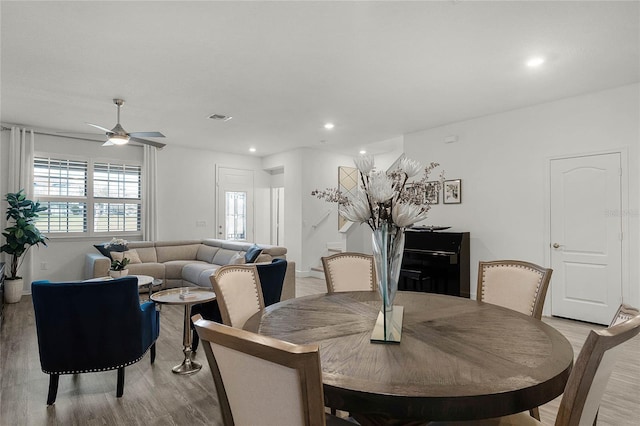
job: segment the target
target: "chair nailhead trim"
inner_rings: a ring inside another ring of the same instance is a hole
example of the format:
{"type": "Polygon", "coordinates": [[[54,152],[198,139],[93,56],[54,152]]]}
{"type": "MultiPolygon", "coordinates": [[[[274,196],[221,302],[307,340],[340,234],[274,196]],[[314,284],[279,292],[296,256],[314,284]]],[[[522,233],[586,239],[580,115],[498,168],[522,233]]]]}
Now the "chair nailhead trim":
{"type": "Polygon", "coordinates": [[[97,372],[108,371],[131,365],[141,360],[146,354],[149,350],[150,346],[141,356],[136,359],[123,364],[111,367],[107,367],[96,369],[79,370],[61,371],[49,371],[42,369],[45,374],[54,374],[58,375],[69,374],[73,374],[93,372],[97,372]]]}

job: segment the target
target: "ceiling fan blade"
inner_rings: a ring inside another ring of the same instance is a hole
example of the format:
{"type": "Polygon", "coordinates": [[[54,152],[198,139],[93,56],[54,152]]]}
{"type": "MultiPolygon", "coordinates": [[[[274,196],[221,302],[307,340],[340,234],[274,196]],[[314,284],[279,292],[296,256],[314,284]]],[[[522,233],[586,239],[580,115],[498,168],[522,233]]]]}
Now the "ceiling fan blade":
{"type": "Polygon", "coordinates": [[[108,140],[101,145],[103,146],[111,146],[115,145],[115,144],[108,140]]]}
{"type": "Polygon", "coordinates": [[[166,137],[161,133],[156,131],[154,132],[133,132],[129,133],[129,136],[134,137],[166,137]]]}
{"type": "Polygon", "coordinates": [[[107,133],[113,133],[113,131],[109,129],[105,128],[101,126],[90,123],[85,123],[91,126],[101,130],[107,133]]]}
{"type": "Polygon", "coordinates": [[[130,137],[130,141],[148,145],[153,146],[157,148],[162,149],[166,144],[154,141],[138,138],[134,137],[130,137]]]}
{"type": "Polygon", "coordinates": [[[85,136],[99,138],[104,138],[104,134],[102,133],[98,133],[78,132],[56,132],[56,134],[65,135],[81,136],[85,136]]]}

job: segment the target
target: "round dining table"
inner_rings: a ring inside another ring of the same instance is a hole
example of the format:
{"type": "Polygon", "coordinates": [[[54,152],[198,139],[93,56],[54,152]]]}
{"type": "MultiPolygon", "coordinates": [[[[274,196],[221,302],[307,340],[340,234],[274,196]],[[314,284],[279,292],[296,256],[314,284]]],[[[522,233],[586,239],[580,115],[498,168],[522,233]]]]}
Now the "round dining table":
{"type": "Polygon", "coordinates": [[[570,343],[561,333],[539,320],[506,308],[465,298],[418,292],[398,292],[394,305],[404,306],[401,342],[396,344],[374,343],[369,340],[382,304],[376,291],[321,294],[291,299],[272,305],[251,317],[243,327],[248,330],[298,344],[319,344],[325,401],[326,406],[348,412],[362,424],[417,424],[432,420],[448,421],[490,418],[526,411],[544,404],[562,394],[573,363],[573,351],[570,343]]]}

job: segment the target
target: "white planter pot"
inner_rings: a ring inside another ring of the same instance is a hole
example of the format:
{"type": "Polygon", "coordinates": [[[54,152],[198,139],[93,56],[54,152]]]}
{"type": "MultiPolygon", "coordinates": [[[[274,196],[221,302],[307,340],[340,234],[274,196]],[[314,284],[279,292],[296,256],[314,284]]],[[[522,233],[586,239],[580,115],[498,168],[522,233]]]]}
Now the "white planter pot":
{"type": "Polygon", "coordinates": [[[5,279],[4,288],[4,298],[6,303],[15,303],[20,302],[23,292],[23,279],[17,279],[13,280],[9,279],[5,279]]]}
{"type": "Polygon", "coordinates": [[[123,269],[125,270],[117,271],[111,270],[109,271],[109,275],[113,278],[117,278],[124,277],[128,275],[128,269],[123,269]]]}

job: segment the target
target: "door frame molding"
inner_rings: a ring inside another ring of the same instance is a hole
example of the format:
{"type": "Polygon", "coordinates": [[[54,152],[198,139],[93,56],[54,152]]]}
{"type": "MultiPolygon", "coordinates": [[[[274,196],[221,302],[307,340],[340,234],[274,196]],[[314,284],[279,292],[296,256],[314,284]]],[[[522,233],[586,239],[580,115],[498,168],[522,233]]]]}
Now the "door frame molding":
{"type": "MultiPolygon", "coordinates": [[[[590,151],[559,155],[546,157],[545,189],[544,208],[544,221],[545,233],[543,241],[544,247],[544,259],[546,265],[551,265],[551,178],[551,161],[581,157],[596,156],[608,154],[620,154],[621,173],[620,178],[621,190],[621,210],[620,214],[621,232],[623,236],[621,247],[621,262],[622,298],[624,302],[630,300],[630,246],[629,223],[629,214],[624,214],[624,212],[629,212],[629,181],[628,158],[628,147],[613,148],[599,151],[590,151]]],[[[547,294],[547,301],[543,311],[543,315],[550,316],[552,303],[551,290],[547,294]]]]}

